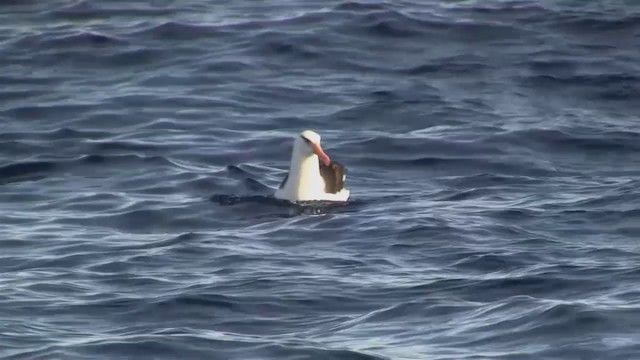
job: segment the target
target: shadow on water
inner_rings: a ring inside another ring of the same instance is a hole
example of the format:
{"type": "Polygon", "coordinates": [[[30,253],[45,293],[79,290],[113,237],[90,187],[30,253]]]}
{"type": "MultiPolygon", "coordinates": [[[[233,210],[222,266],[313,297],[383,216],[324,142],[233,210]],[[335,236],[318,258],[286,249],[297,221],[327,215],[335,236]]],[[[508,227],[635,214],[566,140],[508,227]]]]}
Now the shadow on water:
{"type": "Polygon", "coordinates": [[[209,200],[222,206],[246,205],[255,210],[266,207],[271,208],[276,212],[280,212],[277,210],[285,210],[287,214],[286,217],[304,215],[318,215],[336,212],[346,212],[353,211],[360,207],[363,203],[359,201],[336,202],[326,201],[308,201],[293,203],[270,196],[260,195],[249,195],[245,196],[237,195],[215,194],[209,197],[209,200]]]}

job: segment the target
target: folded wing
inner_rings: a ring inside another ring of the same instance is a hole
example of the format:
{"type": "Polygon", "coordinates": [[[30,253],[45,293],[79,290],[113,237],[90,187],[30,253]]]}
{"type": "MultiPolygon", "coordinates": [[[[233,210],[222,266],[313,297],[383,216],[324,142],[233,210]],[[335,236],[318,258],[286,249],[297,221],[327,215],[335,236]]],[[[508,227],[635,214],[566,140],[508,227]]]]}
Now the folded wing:
{"type": "Polygon", "coordinates": [[[320,167],[320,174],[324,181],[325,185],[325,192],[335,194],[341,191],[344,187],[346,176],[346,171],[345,167],[341,164],[337,162],[333,161],[328,166],[320,162],[319,169],[320,167]]]}

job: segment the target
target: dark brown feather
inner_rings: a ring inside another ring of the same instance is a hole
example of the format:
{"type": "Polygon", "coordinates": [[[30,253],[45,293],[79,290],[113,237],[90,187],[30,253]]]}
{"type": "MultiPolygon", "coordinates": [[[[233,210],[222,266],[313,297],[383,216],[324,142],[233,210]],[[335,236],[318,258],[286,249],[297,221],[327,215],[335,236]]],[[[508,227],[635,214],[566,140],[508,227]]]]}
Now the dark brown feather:
{"type": "Polygon", "coordinates": [[[345,167],[341,164],[337,162],[331,162],[328,166],[320,162],[320,173],[325,182],[325,192],[330,193],[337,193],[344,188],[344,183],[345,167]]]}

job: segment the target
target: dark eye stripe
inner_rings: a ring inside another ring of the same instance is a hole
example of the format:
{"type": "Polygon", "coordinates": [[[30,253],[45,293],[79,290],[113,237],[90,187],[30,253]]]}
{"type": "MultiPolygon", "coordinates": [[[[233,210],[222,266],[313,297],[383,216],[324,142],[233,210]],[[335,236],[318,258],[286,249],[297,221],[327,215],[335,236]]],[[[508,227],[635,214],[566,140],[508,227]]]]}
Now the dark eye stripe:
{"type": "Polygon", "coordinates": [[[300,137],[307,143],[310,143],[311,141],[305,137],[303,136],[300,137]]]}

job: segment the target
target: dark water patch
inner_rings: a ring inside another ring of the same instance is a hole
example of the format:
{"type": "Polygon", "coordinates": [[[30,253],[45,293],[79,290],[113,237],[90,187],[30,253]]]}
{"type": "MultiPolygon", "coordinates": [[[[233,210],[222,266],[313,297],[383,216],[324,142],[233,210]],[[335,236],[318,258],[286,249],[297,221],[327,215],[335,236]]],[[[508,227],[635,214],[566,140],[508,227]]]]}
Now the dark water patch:
{"type": "Polygon", "coordinates": [[[460,189],[465,189],[471,187],[476,187],[480,188],[489,187],[499,187],[535,185],[541,184],[544,180],[538,178],[526,176],[512,176],[489,173],[483,173],[479,174],[472,174],[472,175],[446,179],[446,185],[460,189]]]}
{"type": "Polygon", "coordinates": [[[557,129],[527,129],[513,131],[490,137],[486,141],[494,142],[498,141],[502,142],[507,141],[513,145],[521,144],[519,145],[527,144],[543,151],[546,149],[553,150],[561,150],[566,151],[570,150],[584,152],[594,152],[607,153],[611,152],[622,153],[634,153],[640,150],[640,144],[638,141],[640,134],[636,132],[626,131],[606,132],[594,132],[591,134],[585,134],[571,133],[569,129],[565,130],[557,129]]]}
{"type": "Polygon", "coordinates": [[[639,29],[640,29],[640,15],[631,13],[627,15],[617,16],[613,16],[602,13],[595,16],[586,16],[580,12],[573,15],[563,16],[557,16],[554,26],[565,30],[580,34],[600,34],[603,32],[618,32],[621,34],[630,34],[639,29]]]}
{"type": "MultiPolygon", "coordinates": [[[[496,340],[502,343],[519,343],[524,342],[524,338],[532,340],[544,338],[550,333],[557,334],[562,334],[568,338],[574,338],[578,341],[583,340],[585,331],[591,334],[598,333],[608,323],[603,316],[604,312],[592,310],[581,304],[560,304],[551,306],[539,306],[532,310],[514,313],[507,310],[498,308],[501,312],[501,320],[493,321],[486,325],[475,327],[471,332],[476,333],[484,333],[491,332],[495,336],[483,336],[477,340],[460,344],[464,346],[483,347],[490,349],[496,340]],[[519,331],[525,338],[513,331],[514,326],[518,327],[519,331]],[[546,320],[541,322],[540,318],[546,320]],[[543,323],[547,325],[539,325],[543,323]]],[[[484,313],[483,317],[490,318],[490,313],[484,313]]]]}
{"type": "Polygon", "coordinates": [[[92,152],[104,153],[105,152],[121,152],[123,151],[128,152],[132,151],[137,152],[137,151],[142,152],[148,155],[151,153],[158,152],[165,146],[158,144],[153,144],[148,142],[136,141],[94,141],[89,144],[91,144],[92,152]]]}
{"type": "Polygon", "coordinates": [[[39,257],[25,261],[8,271],[19,271],[36,270],[40,271],[51,270],[60,270],[74,268],[80,268],[86,264],[91,260],[83,253],[77,253],[73,254],[68,254],[60,256],[39,257]]]}
{"type": "Polygon", "coordinates": [[[252,178],[246,178],[243,182],[244,186],[248,189],[247,190],[253,193],[269,193],[273,191],[273,189],[264,184],[259,181],[252,178]]]}
{"type": "Polygon", "coordinates": [[[635,319],[639,312],[635,309],[624,309],[613,310],[595,309],[583,304],[563,304],[554,306],[540,314],[540,319],[547,320],[540,322],[545,325],[539,326],[537,330],[540,332],[540,337],[545,332],[561,333],[578,338],[585,332],[600,332],[604,331],[612,325],[621,330],[633,328],[633,324],[637,322],[635,319]]]}
{"type": "Polygon", "coordinates": [[[505,296],[524,295],[543,298],[552,296],[557,297],[566,297],[581,292],[579,289],[596,288],[602,289],[607,286],[596,279],[571,279],[542,273],[544,274],[531,275],[498,279],[483,280],[469,285],[473,292],[479,295],[473,301],[495,301],[505,296]]]}
{"type": "Polygon", "coordinates": [[[411,75],[442,74],[467,74],[465,73],[476,74],[479,72],[491,69],[491,66],[486,61],[486,59],[470,57],[456,57],[452,58],[439,59],[432,63],[419,65],[402,71],[404,73],[411,75]]]}
{"type": "Polygon", "coordinates": [[[357,24],[355,28],[349,27],[350,31],[354,33],[361,33],[371,36],[401,39],[415,39],[422,36],[441,36],[465,42],[489,42],[508,39],[516,39],[524,30],[507,24],[490,21],[469,20],[461,21],[449,21],[441,17],[437,17],[423,13],[411,13],[398,11],[390,8],[378,11],[372,11],[356,15],[353,24],[357,24]]]}
{"type": "Polygon", "coordinates": [[[377,21],[365,27],[366,31],[370,34],[374,36],[394,38],[398,38],[415,37],[420,36],[420,32],[415,31],[408,28],[404,28],[401,24],[390,21],[377,21]]]}
{"type": "Polygon", "coordinates": [[[199,233],[194,233],[190,232],[188,233],[184,233],[177,236],[171,237],[165,239],[136,244],[129,245],[125,243],[121,245],[116,247],[119,250],[136,250],[157,249],[171,247],[178,245],[188,245],[203,239],[206,235],[199,233]]]}
{"type": "Polygon", "coordinates": [[[110,133],[104,131],[82,130],[75,129],[63,127],[43,134],[46,139],[53,140],[81,139],[98,139],[103,138],[110,135],[110,133]]]}
{"type": "Polygon", "coordinates": [[[24,120],[28,121],[39,120],[43,120],[49,118],[50,114],[54,114],[59,119],[67,120],[79,117],[82,113],[87,112],[93,109],[95,105],[91,104],[67,104],[61,103],[59,104],[40,105],[36,104],[32,105],[27,105],[11,108],[2,112],[7,116],[19,120],[24,120]]]}
{"type": "Polygon", "coordinates": [[[165,157],[159,156],[147,156],[130,154],[122,155],[110,155],[90,154],[82,157],[77,161],[89,164],[108,164],[112,165],[121,164],[136,164],[152,163],[158,165],[170,165],[171,163],[165,157]]]}
{"type": "Polygon", "coordinates": [[[247,177],[249,177],[253,175],[250,171],[245,170],[242,165],[238,166],[234,165],[227,165],[225,168],[226,173],[230,176],[239,179],[243,179],[247,177]]]}
{"type": "Polygon", "coordinates": [[[538,165],[534,163],[510,162],[506,162],[484,159],[474,157],[450,156],[422,156],[400,159],[395,159],[378,156],[369,158],[362,162],[370,166],[383,166],[403,171],[429,171],[431,175],[447,173],[451,175],[470,174],[474,172],[474,169],[484,169],[498,175],[505,176],[548,177],[561,175],[556,169],[538,165]]]}
{"type": "MultiPolygon", "coordinates": [[[[215,106],[230,106],[237,103],[232,102],[226,103],[219,102],[212,98],[192,95],[172,94],[163,95],[163,101],[155,104],[156,109],[176,107],[187,108],[208,108],[212,109],[215,106]]],[[[108,101],[116,106],[137,107],[143,107],[151,101],[151,99],[155,99],[156,95],[145,93],[132,93],[124,95],[111,97],[108,101]]],[[[168,121],[165,119],[159,119],[156,121],[168,121]]]]}
{"type": "Polygon", "coordinates": [[[4,0],[0,5],[1,6],[9,8],[8,10],[13,7],[18,5],[29,6],[33,6],[33,5],[38,3],[38,1],[36,0],[4,0]]]}
{"type": "Polygon", "coordinates": [[[513,254],[473,254],[452,264],[455,268],[467,269],[481,273],[492,272],[507,272],[522,269],[534,263],[521,256],[517,253],[513,254]]]}
{"type": "Polygon", "coordinates": [[[152,311],[159,311],[166,312],[169,310],[180,311],[180,308],[203,307],[211,309],[217,308],[222,309],[232,309],[241,306],[242,302],[239,298],[226,296],[217,294],[202,294],[198,295],[182,295],[164,298],[154,301],[147,305],[154,308],[152,311]]]}
{"type": "Polygon", "coordinates": [[[552,88],[565,89],[572,87],[578,88],[581,92],[587,89],[594,91],[597,96],[603,99],[614,100],[626,100],[640,93],[640,88],[638,85],[638,78],[630,74],[617,74],[569,75],[548,75],[537,75],[531,76],[525,80],[537,88],[546,89],[552,88]]]}
{"type": "Polygon", "coordinates": [[[250,202],[258,204],[266,204],[280,206],[288,206],[288,203],[270,196],[242,196],[232,195],[218,194],[214,194],[208,199],[211,201],[217,203],[221,205],[234,205],[239,203],[243,203],[250,202]]]}
{"type": "Polygon", "coordinates": [[[339,4],[333,7],[333,11],[342,11],[360,13],[365,13],[373,11],[382,11],[387,9],[387,6],[383,3],[372,3],[349,1],[344,1],[339,4]]]}
{"type": "Polygon", "coordinates": [[[423,154],[427,153],[436,154],[446,154],[450,156],[476,154],[490,154],[495,156],[505,153],[501,148],[488,142],[468,141],[456,141],[436,138],[408,137],[383,137],[378,136],[360,140],[351,144],[349,151],[360,153],[366,153],[372,156],[375,154],[381,155],[404,154],[423,154]]]}
{"type": "Polygon", "coordinates": [[[179,207],[168,209],[155,209],[142,203],[138,203],[118,213],[105,215],[101,214],[96,214],[92,217],[80,218],[70,218],[68,221],[79,224],[83,224],[86,226],[95,226],[99,224],[105,227],[133,233],[151,233],[172,228],[175,223],[179,220],[178,216],[171,213],[179,207]]]}
{"type": "Polygon", "coordinates": [[[74,63],[78,62],[87,65],[99,63],[108,66],[126,67],[135,66],[158,66],[167,64],[167,61],[171,60],[167,53],[160,49],[148,48],[134,48],[124,49],[112,54],[102,56],[98,57],[94,56],[81,56],[71,55],[70,57],[76,58],[70,61],[74,63]]]}
{"type": "MultiPolygon", "coordinates": [[[[130,77],[131,73],[123,73],[120,71],[113,71],[115,67],[121,67],[125,68],[141,66],[169,66],[171,63],[179,61],[180,56],[171,57],[171,54],[161,49],[155,48],[148,46],[142,47],[135,45],[124,45],[116,47],[106,47],[95,51],[91,51],[87,48],[82,46],[63,49],[50,49],[33,60],[45,64],[56,64],[53,73],[61,71],[61,69],[74,69],[75,75],[79,80],[87,81],[87,77],[99,78],[106,73],[114,80],[119,78],[124,79],[130,77]]],[[[69,81],[68,77],[65,81],[69,81]]]]}
{"type": "Polygon", "coordinates": [[[47,148],[46,144],[41,143],[39,144],[35,144],[29,141],[6,141],[0,140],[0,153],[4,156],[12,158],[20,158],[29,157],[35,154],[41,153],[47,148]]]}
{"type": "Polygon", "coordinates": [[[20,39],[15,46],[23,49],[26,45],[36,51],[70,49],[77,48],[88,49],[93,48],[108,47],[127,44],[126,42],[113,36],[108,35],[95,32],[80,32],[75,34],[56,36],[45,34],[31,35],[20,39]]]}
{"type": "Polygon", "coordinates": [[[312,50],[305,38],[305,36],[292,34],[280,31],[269,30],[260,33],[251,39],[258,54],[265,55],[272,55],[289,56],[303,60],[311,60],[323,58],[324,56],[321,52],[312,50]]]}
{"type": "Polygon", "coordinates": [[[534,72],[540,73],[551,74],[555,77],[558,76],[565,76],[568,74],[574,74],[580,66],[579,62],[574,60],[552,59],[542,59],[538,60],[529,60],[521,65],[527,66],[534,72]]]}
{"type": "Polygon", "coordinates": [[[90,213],[95,214],[116,209],[121,206],[124,197],[109,193],[86,193],[79,191],[77,195],[69,198],[64,203],[64,205],[59,205],[55,208],[67,210],[68,212],[72,211],[76,211],[89,214],[90,213]]]}
{"type": "Polygon", "coordinates": [[[0,183],[6,183],[18,181],[24,181],[39,178],[37,177],[43,175],[55,169],[55,163],[44,161],[35,161],[33,162],[24,162],[5,165],[0,167],[0,183]]]}
{"type": "Polygon", "coordinates": [[[544,4],[532,1],[526,0],[524,1],[507,1],[480,3],[472,3],[466,4],[462,3],[458,6],[455,6],[447,9],[450,13],[485,16],[490,15],[502,19],[516,18],[520,19],[522,17],[528,18],[535,15],[542,15],[553,16],[554,14],[550,9],[544,6],[544,4]]]}
{"type": "Polygon", "coordinates": [[[539,210],[511,207],[513,208],[495,210],[491,210],[491,216],[501,220],[511,221],[515,222],[533,219],[544,215],[544,212],[539,210]]]}
{"type": "MultiPolygon", "coordinates": [[[[450,234],[455,232],[456,228],[445,224],[436,224],[432,225],[413,225],[403,230],[399,233],[409,238],[417,238],[419,239],[423,236],[435,237],[444,234],[450,234]]],[[[406,248],[421,247],[425,245],[422,243],[408,243],[407,240],[403,240],[403,241],[391,244],[389,247],[401,250],[406,248]]]]}
{"type": "Polygon", "coordinates": [[[414,38],[424,35],[426,31],[440,28],[444,24],[429,21],[416,19],[398,11],[387,8],[379,11],[359,12],[354,13],[353,18],[344,29],[348,30],[347,34],[351,33],[377,37],[403,39],[414,38]]]}
{"type": "MultiPolygon", "coordinates": [[[[592,221],[593,224],[597,223],[618,222],[623,222],[626,220],[638,218],[636,217],[640,215],[640,209],[623,209],[609,210],[601,209],[595,210],[595,204],[604,204],[608,203],[608,207],[615,207],[616,202],[623,202],[621,197],[615,196],[603,196],[600,198],[584,202],[578,206],[572,206],[567,210],[561,212],[566,219],[581,218],[587,221],[592,221]]],[[[633,197],[637,198],[638,196],[633,197]]]]}
{"type": "Polygon", "coordinates": [[[222,73],[247,71],[253,68],[255,66],[247,62],[243,61],[239,59],[234,61],[228,60],[223,60],[215,62],[208,62],[201,67],[201,71],[206,73],[213,72],[215,73],[220,72],[222,73]]]}
{"type": "Polygon", "coordinates": [[[227,35],[227,33],[217,26],[198,24],[194,24],[171,21],[152,26],[143,30],[128,34],[129,36],[144,37],[163,40],[166,41],[182,41],[205,40],[227,35]]]}
{"type": "Polygon", "coordinates": [[[38,74],[34,74],[28,71],[24,74],[20,73],[16,74],[4,74],[0,75],[0,82],[3,84],[15,86],[28,86],[31,91],[34,87],[36,91],[51,91],[48,87],[44,90],[36,87],[55,85],[67,80],[67,78],[50,74],[50,76],[38,74]]]}
{"type": "MultiPolygon", "coordinates": [[[[270,195],[243,196],[239,195],[213,194],[208,200],[223,206],[241,206],[248,209],[253,205],[253,210],[257,215],[260,210],[269,211],[273,211],[270,215],[277,217],[290,217],[304,215],[317,215],[324,214],[336,211],[349,211],[349,208],[360,203],[354,201],[342,202],[320,201],[303,201],[294,204],[287,201],[278,199],[270,195]]],[[[273,189],[264,190],[265,193],[273,191],[273,189]]]]}
{"type": "Polygon", "coordinates": [[[221,29],[232,31],[236,34],[243,34],[250,33],[252,36],[266,29],[281,31],[285,31],[291,34],[306,32],[306,30],[313,28],[319,28],[332,22],[336,18],[340,18],[334,13],[330,13],[311,11],[305,11],[295,14],[290,13],[286,15],[288,16],[258,19],[254,18],[249,20],[233,22],[219,25],[221,29]]]}
{"type": "Polygon", "coordinates": [[[220,338],[202,335],[186,330],[178,334],[164,335],[137,335],[117,336],[101,340],[91,341],[67,347],[63,350],[59,347],[52,347],[36,353],[27,353],[23,355],[36,356],[41,356],[54,354],[66,356],[84,356],[97,353],[112,357],[129,356],[143,356],[149,352],[162,353],[169,357],[184,357],[197,358],[206,357],[212,351],[220,355],[220,359],[240,359],[266,356],[271,358],[290,359],[303,359],[317,360],[321,359],[334,360],[387,360],[384,358],[365,354],[357,351],[328,349],[307,345],[295,344],[298,342],[287,343],[260,341],[250,337],[244,340],[242,336],[235,338],[220,338]]]}
{"type": "Polygon", "coordinates": [[[130,6],[110,6],[105,4],[101,4],[85,0],[80,0],[70,5],[54,10],[47,12],[48,15],[56,19],[63,20],[78,21],[87,20],[102,19],[114,17],[125,17],[130,18],[134,13],[136,17],[145,17],[168,16],[173,15],[179,10],[171,7],[160,7],[138,6],[137,2],[131,2],[130,6]]]}
{"type": "Polygon", "coordinates": [[[43,90],[17,90],[8,88],[10,89],[0,89],[0,97],[3,101],[7,101],[18,100],[26,101],[31,98],[37,98],[48,94],[48,92],[43,90]]]}
{"type": "Polygon", "coordinates": [[[0,141],[8,141],[20,139],[21,140],[44,140],[48,141],[67,140],[99,139],[111,135],[111,133],[104,131],[82,130],[78,130],[66,127],[45,131],[13,132],[0,132],[0,141]]]}
{"type": "Polygon", "coordinates": [[[455,192],[457,193],[449,195],[438,199],[438,201],[452,201],[456,202],[461,201],[466,201],[484,197],[492,193],[490,190],[484,189],[471,189],[471,190],[455,192]]]}

